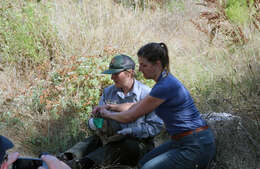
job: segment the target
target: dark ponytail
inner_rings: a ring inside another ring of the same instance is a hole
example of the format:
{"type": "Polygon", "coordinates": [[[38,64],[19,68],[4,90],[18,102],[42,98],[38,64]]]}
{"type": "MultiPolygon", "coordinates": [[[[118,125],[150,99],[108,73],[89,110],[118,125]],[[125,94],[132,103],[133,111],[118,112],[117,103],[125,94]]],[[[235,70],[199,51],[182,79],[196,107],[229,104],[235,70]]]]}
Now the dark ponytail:
{"type": "Polygon", "coordinates": [[[165,43],[157,43],[151,42],[153,43],[149,43],[143,46],[139,49],[138,54],[137,52],[138,57],[142,57],[146,59],[153,64],[155,64],[158,59],[161,63],[164,70],[165,68],[167,72],[170,72],[169,62],[168,49],[165,43]]]}

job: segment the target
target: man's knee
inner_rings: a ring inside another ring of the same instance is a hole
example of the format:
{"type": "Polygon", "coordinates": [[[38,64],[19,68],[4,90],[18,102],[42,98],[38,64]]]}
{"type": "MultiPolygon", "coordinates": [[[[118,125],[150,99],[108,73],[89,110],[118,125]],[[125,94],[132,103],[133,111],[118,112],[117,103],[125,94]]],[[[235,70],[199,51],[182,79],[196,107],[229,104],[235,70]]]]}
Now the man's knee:
{"type": "Polygon", "coordinates": [[[61,160],[67,161],[75,159],[79,159],[83,157],[89,153],[92,152],[99,147],[102,146],[102,142],[100,140],[97,136],[91,136],[87,138],[84,141],[80,142],[79,142],[69,149],[60,155],[59,156],[61,160]]]}

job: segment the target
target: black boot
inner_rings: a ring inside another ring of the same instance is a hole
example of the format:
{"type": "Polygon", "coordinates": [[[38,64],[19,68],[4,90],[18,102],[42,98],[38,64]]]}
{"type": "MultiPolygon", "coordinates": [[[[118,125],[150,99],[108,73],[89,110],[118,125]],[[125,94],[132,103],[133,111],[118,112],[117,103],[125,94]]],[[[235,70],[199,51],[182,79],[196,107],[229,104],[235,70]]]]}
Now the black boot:
{"type": "Polygon", "coordinates": [[[82,168],[83,169],[90,169],[94,167],[95,162],[87,157],[85,157],[79,160],[78,161],[78,162],[82,168]]]}
{"type": "Polygon", "coordinates": [[[62,161],[65,162],[69,167],[70,165],[71,169],[83,169],[83,168],[79,162],[78,160],[72,160],[68,161],[62,161]]]}

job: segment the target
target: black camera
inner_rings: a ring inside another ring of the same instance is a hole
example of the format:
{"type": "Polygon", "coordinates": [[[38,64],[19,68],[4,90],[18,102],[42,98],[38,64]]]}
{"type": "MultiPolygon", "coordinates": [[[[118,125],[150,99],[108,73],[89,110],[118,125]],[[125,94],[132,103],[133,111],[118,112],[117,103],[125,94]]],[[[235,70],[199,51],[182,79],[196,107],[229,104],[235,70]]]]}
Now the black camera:
{"type": "Polygon", "coordinates": [[[45,162],[44,163],[41,159],[37,158],[32,158],[20,157],[13,163],[12,168],[13,169],[38,169],[38,167],[42,166],[46,169],[48,169],[48,168],[45,162]]]}

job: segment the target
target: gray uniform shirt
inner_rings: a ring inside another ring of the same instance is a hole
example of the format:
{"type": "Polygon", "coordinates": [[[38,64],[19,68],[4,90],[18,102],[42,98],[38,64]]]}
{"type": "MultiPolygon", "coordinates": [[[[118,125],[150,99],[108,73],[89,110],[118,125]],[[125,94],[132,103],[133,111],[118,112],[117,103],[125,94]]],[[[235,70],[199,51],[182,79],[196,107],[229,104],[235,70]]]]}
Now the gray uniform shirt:
{"type": "MultiPolygon", "coordinates": [[[[136,80],[135,79],[133,89],[130,91],[125,95],[122,90],[118,88],[114,85],[109,86],[105,88],[99,102],[99,105],[110,104],[114,104],[129,103],[137,102],[141,100],[146,96],[148,95],[151,89],[147,86],[136,80]]],[[[121,128],[131,128],[132,130],[132,136],[140,138],[144,138],[153,137],[160,133],[160,132],[163,127],[163,123],[161,119],[154,113],[156,112],[152,112],[150,113],[138,118],[136,121],[129,123],[120,123],[121,128]]]]}

